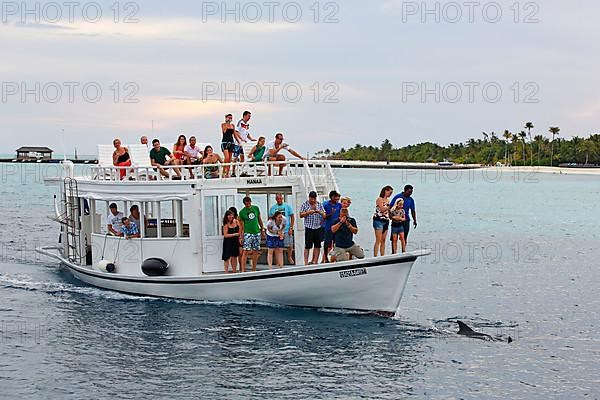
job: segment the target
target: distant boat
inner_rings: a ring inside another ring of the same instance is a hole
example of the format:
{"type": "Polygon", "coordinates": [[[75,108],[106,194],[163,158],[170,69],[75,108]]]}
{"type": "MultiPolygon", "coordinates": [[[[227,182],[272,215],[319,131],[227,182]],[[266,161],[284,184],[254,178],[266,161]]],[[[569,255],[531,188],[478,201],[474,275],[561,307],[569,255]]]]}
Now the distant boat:
{"type": "Polygon", "coordinates": [[[438,162],[438,164],[437,165],[441,167],[450,167],[455,165],[454,163],[446,159],[445,158],[442,162],[438,162]]]}

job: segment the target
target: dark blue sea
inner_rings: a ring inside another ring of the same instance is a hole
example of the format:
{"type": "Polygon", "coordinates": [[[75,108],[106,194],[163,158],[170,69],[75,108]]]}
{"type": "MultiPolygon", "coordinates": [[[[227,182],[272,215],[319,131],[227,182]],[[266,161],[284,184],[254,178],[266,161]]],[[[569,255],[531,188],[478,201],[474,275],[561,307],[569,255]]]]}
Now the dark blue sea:
{"type": "Polygon", "coordinates": [[[339,170],[337,174],[341,190],[354,198],[351,210],[360,225],[359,242],[370,250],[373,240],[370,218],[379,189],[389,183],[398,191],[407,183],[414,184],[419,226],[410,236],[410,249],[431,248],[434,254],[416,263],[396,319],[386,319],[371,315],[251,304],[211,304],[130,296],[90,287],[75,280],[55,262],[35,253],[35,246],[56,244],[59,228],[46,217],[51,214],[53,189],[40,183],[48,165],[23,166],[0,164],[1,175],[0,344],[0,399],[138,399],[161,398],[184,399],[396,399],[403,398],[454,399],[600,399],[600,177],[496,170],[440,173],[413,171],[339,170]],[[479,340],[457,335],[457,320],[464,321],[477,331],[491,335],[496,341],[479,340]]]}

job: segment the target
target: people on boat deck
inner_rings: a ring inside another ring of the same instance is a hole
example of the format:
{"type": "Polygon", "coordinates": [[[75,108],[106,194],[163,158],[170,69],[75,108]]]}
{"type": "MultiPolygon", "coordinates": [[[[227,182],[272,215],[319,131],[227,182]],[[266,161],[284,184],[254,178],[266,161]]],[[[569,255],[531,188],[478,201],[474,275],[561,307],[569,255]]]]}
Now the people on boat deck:
{"type": "Polygon", "coordinates": [[[248,257],[250,257],[252,265],[252,271],[256,271],[256,267],[260,253],[261,238],[265,235],[265,230],[261,216],[260,209],[256,206],[252,205],[252,201],[250,197],[245,197],[243,200],[244,208],[240,210],[238,219],[240,223],[241,241],[243,248],[241,263],[241,272],[245,272],[248,257]]]}
{"type": "MultiPolygon", "coordinates": [[[[162,166],[174,165],[176,166],[181,165],[181,161],[173,156],[170,151],[166,148],[161,146],[159,139],[154,139],[152,142],[153,147],[150,153],[151,164],[158,169],[161,175],[165,177],[170,177],[169,173],[162,166]]],[[[181,179],[181,172],[180,168],[173,168],[176,175],[175,179],[181,179]]]]}
{"type": "MultiPolygon", "coordinates": [[[[130,208],[130,213],[129,217],[128,217],[130,221],[135,223],[139,229],[141,226],[141,214],[138,205],[132,205],[130,208]]],[[[144,216],[144,224],[147,226],[148,221],[144,216]]]]}
{"type": "MultiPolygon", "coordinates": [[[[195,136],[191,136],[189,140],[189,144],[186,144],[183,151],[184,157],[183,164],[188,165],[200,165],[201,163],[202,152],[198,146],[196,145],[197,141],[195,136]]],[[[195,179],[194,170],[193,168],[188,168],[190,179],[195,179]]]]}
{"type": "MultiPolygon", "coordinates": [[[[291,154],[299,159],[304,160],[304,157],[303,157],[289,146],[288,144],[284,142],[284,137],[283,133],[277,133],[274,140],[271,141],[266,145],[267,149],[268,160],[271,162],[282,162],[278,164],[279,170],[279,175],[282,175],[285,164],[286,159],[285,155],[281,154],[281,151],[285,149],[291,154]]],[[[269,165],[269,176],[271,172],[269,165]]]]}
{"type": "Polygon", "coordinates": [[[243,143],[256,142],[256,139],[253,138],[250,133],[250,126],[249,122],[252,116],[251,111],[244,111],[242,117],[238,122],[236,126],[236,130],[239,134],[235,137],[238,141],[239,147],[238,151],[234,154],[232,158],[234,162],[239,158],[240,162],[245,162],[245,156],[243,150],[243,143]]]}
{"type": "Polygon", "coordinates": [[[402,253],[406,253],[406,240],[405,240],[403,224],[406,219],[405,215],[404,206],[404,200],[400,197],[395,203],[389,210],[389,215],[391,222],[391,240],[392,254],[397,254],[398,250],[398,240],[400,240],[402,253]]]}
{"type": "Polygon", "coordinates": [[[331,254],[331,262],[344,261],[348,261],[351,255],[359,259],[364,259],[365,255],[363,249],[353,241],[353,236],[358,233],[358,229],[356,221],[354,218],[350,217],[348,209],[342,209],[340,213],[340,217],[336,220],[332,226],[332,230],[335,235],[335,246],[331,254]]]}
{"type": "Polygon", "coordinates": [[[254,163],[263,162],[266,156],[266,145],[265,147],[266,138],[261,136],[258,140],[257,144],[253,147],[248,155],[249,158],[251,162],[256,162],[254,163]]]}
{"type": "Polygon", "coordinates": [[[146,136],[141,136],[140,141],[141,144],[146,146],[147,150],[150,151],[150,147],[148,141],[148,137],[146,136]]]}
{"type": "Polygon", "coordinates": [[[413,200],[412,196],[414,189],[412,185],[406,185],[403,192],[393,197],[393,198],[390,204],[392,207],[399,198],[404,200],[405,221],[403,223],[403,228],[404,236],[407,243],[407,241],[411,226],[411,216],[413,223],[413,228],[417,228],[417,217],[414,199],[413,200]]]}
{"type": "Polygon", "coordinates": [[[276,211],[269,219],[266,228],[266,243],[268,251],[267,256],[267,262],[270,269],[272,269],[273,263],[273,255],[275,255],[275,263],[278,268],[283,268],[284,263],[283,258],[283,253],[285,232],[288,225],[288,221],[281,211],[276,211]]]}
{"type": "MultiPolygon", "coordinates": [[[[128,148],[121,145],[121,139],[114,139],[113,142],[115,149],[113,153],[113,165],[117,167],[127,167],[131,166],[131,159],[128,148]]],[[[127,175],[127,170],[123,168],[119,169],[120,180],[121,180],[127,175]]]]}
{"type": "Polygon", "coordinates": [[[305,234],[305,240],[304,261],[305,265],[318,264],[324,233],[323,222],[326,215],[325,211],[322,205],[317,199],[318,195],[315,191],[310,191],[308,200],[302,204],[300,211],[300,218],[302,218],[304,222],[305,234]],[[312,261],[309,262],[309,256],[312,249],[312,261]]]}
{"type": "MultiPolygon", "coordinates": [[[[224,155],[224,163],[229,165],[236,156],[241,151],[241,146],[237,143],[241,142],[238,131],[236,131],[235,126],[232,122],[233,118],[233,114],[227,114],[225,117],[225,122],[221,124],[222,139],[221,140],[221,150],[224,155]]],[[[224,176],[229,178],[230,166],[226,166],[224,169],[224,176]]]]}
{"type": "Polygon", "coordinates": [[[329,261],[328,256],[329,252],[332,248],[334,243],[334,235],[331,229],[333,222],[339,217],[342,206],[339,201],[341,196],[337,191],[334,190],[329,193],[329,200],[323,203],[323,207],[326,213],[324,224],[324,237],[323,256],[322,263],[326,263],[329,261]]]}
{"type": "Polygon", "coordinates": [[[185,164],[187,160],[186,154],[185,153],[185,149],[187,145],[187,139],[185,135],[179,135],[179,136],[176,143],[174,144],[173,148],[172,153],[175,158],[180,161],[181,164],[185,164]]]}
{"type": "Polygon", "coordinates": [[[119,237],[120,236],[125,237],[126,240],[137,238],[140,238],[140,234],[138,226],[133,222],[130,221],[128,217],[123,217],[121,221],[122,221],[122,225],[120,233],[119,237]]]}
{"type": "Polygon", "coordinates": [[[204,168],[204,177],[207,179],[214,179],[220,177],[219,168],[218,164],[224,163],[219,155],[214,152],[212,146],[209,145],[205,147],[202,162],[203,165],[209,165],[204,168]]]}
{"type": "Polygon", "coordinates": [[[343,196],[342,198],[341,196],[340,202],[342,206],[342,208],[350,208],[350,207],[352,203],[352,199],[348,196],[343,196]]]}
{"type": "Polygon", "coordinates": [[[388,185],[381,189],[379,196],[376,200],[375,209],[373,216],[373,226],[375,237],[373,256],[377,257],[380,253],[381,257],[385,255],[385,250],[387,233],[389,229],[389,214],[390,202],[389,200],[393,192],[393,188],[388,185]]]}
{"type": "Polygon", "coordinates": [[[184,150],[188,165],[200,165],[203,153],[199,146],[197,146],[197,140],[195,136],[191,136],[189,140],[189,144],[185,146],[185,150],[184,150]]]}
{"type": "Polygon", "coordinates": [[[276,203],[270,208],[269,212],[269,216],[273,216],[277,211],[281,212],[288,222],[286,229],[284,233],[284,246],[287,250],[288,263],[291,265],[295,264],[294,257],[294,235],[295,217],[293,209],[290,205],[284,202],[285,198],[283,193],[276,193],[276,203]]]}
{"type": "Polygon", "coordinates": [[[109,212],[106,221],[108,234],[115,236],[120,236],[121,230],[122,224],[123,226],[122,219],[124,218],[124,214],[118,210],[118,206],[114,203],[109,204],[109,212]]]}
{"type": "Polygon", "coordinates": [[[249,122],[252,116],[251,111],[244,111],[242,117],[238,122],[236,127],[238,131],[243,142],[246,143],[249,141],[255,142],[256,140],[251,135],[250,130],[250,126],[249,122]]]}
{"type": "Polygon", "coordinates": [[[223,221],[222,233],[224,238],[223,244],[222,257],[225,273],[229,273],[230,266],[232,273],[237,273],[238,258],[240,255],[240,227],[239,222],[237,219],[237,215],[229,209],[225,214],[223,221]]]}

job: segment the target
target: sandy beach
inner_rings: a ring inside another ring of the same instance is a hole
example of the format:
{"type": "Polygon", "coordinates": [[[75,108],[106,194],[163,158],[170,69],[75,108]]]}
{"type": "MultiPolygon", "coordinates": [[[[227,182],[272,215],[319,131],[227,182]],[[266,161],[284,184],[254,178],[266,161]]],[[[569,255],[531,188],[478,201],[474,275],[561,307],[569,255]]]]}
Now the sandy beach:
{"type": "Polygon", "coordinates": [[[503,172],[541,173],[573,175],[573,174],[582,175],[600,175],[600,168],[572,168],[556,167],[534,166],[515,166],[511,167],[503,166],[492,166],[488,167],[472,164],[456,164],[452,166],[447,166],[441,167],[436,163],[387,162],[383,161],[367,161],[345,160],[330,160],[331,166],[346,168],[370,168],[377,169],[381,168],[390,169],[465,169],[474,170],[493,169],[497,169],[503,172]]]}

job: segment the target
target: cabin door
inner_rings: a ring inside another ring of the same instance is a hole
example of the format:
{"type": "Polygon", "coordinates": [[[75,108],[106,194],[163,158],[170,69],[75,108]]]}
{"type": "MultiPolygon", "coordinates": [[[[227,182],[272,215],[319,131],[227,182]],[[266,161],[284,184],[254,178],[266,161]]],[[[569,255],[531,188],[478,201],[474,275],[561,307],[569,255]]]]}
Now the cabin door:
{"type": "Polygon", "coordinates": [[[203,272],[206,273],[223,271],[222,251],[224,238],[222,233],[223,219],[226,211],[231,207],[236,206],[237,189],[226,189],[224,190],[208,190],[203,192],[202,217],[202,250],[203,272]]]}

